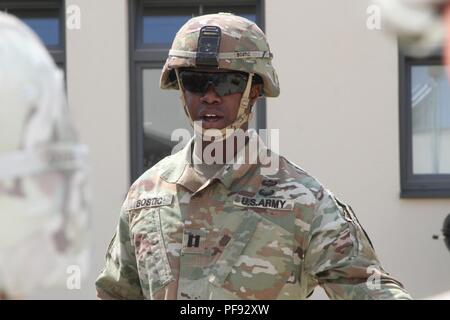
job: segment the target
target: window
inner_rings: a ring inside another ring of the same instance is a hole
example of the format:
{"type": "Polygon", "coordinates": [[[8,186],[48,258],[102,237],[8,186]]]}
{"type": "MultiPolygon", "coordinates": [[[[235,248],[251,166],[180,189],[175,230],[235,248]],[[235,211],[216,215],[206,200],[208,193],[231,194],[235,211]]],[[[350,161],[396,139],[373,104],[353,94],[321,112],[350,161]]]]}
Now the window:
{"type": "MultiPolygon", "coordinates": [[[[131,176],[132,182],[145,171],[170,153],[178,141],[171,141],[171,133],[178,128],[185,128],[193,132],[180,102],[179,92],[174,90],[160,90],[159,85],[160,75],[174,37],[179,28],[192,17],[204,14],[222,12],[231,12],[256,22],[263,30],[262,9],[261,1],[253,0],[228,1],[220,0],[191,1],[155,0],[136,0],[131,2],[130,11],[130,80],[131,112],[130,116],[131,176]]],[[[257,104],[251,126],[255,128],[265,128],[266,124],[264,99],[260,99],[257,104]]]]}
{"type": "Polygon", "coordinates": [[[16,16],[19,18],[33,30],[40,38],[49,51],[55,62],[60,68],[64,69],[65,63],[65,38],[64,27],[65,21],[64,8],[64,4],[62,0],[45,0],[23,1],[21,0],[7,1],[0,0],[0,10],[7,12],[16,16]]]}
{"type": "Polygon", "coordinates": [[[407,57],[400,55],[400,62],[400,100],[401,178],[401,197],[450,197],[450,83],[440,57],[433,57],[421,59],[407,57]]]}

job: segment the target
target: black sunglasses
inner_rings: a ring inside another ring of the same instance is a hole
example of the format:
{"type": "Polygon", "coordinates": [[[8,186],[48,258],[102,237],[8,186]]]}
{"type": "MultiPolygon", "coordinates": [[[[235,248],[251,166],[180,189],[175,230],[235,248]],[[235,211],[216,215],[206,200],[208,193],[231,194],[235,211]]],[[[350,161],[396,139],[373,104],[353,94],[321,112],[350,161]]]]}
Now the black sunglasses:
{"type": "Polygon", "coordinates": [[[215,91],[219,96],[223,96],[238,93],[244,93],[247,84],[248,78],[246,74],[238,72],[214,72],[210,73],[206,72],[201,72],[182,70],[179,74],[182,85],[186,90],[196,95],[203,96],[209,88],[211,86],[213,86],[215,91]]]}

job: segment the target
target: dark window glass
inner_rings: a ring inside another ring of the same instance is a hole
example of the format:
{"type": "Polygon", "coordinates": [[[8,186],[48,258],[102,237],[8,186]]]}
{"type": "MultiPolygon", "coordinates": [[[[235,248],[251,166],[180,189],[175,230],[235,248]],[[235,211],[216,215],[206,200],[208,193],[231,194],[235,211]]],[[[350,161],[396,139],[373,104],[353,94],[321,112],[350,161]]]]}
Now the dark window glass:
{"type": "Polygon", "coordinates": [[[256,16],[255,12],[256,8],[253,6],[241,6],[237,7],[229,6],[204,6],[203,10],[203,14],[209,14],[223,12],[228,12],[236,15],[241,16],[254,22],[256,22],[256,16]]]}
{"type": "Polygon", "coordinates": [[[143,43],[157,45],[171,44],[176,33],[184,23],[188,21],[192,17],[198,14],[198,10],[194,7],[178,8],[170,10],[162,10],[159,8],[150,8],[152,7],[144,9],[143,26],[143,43]]]}
{"type": "Polygon", "coordinates": [[[443,66],[434,65],[428,66],[418,65],[412,67],[411,74],[411,83],[412,133],[413,161],[413,174],[450,174],[450,86],[443,66]]]}
{"type": "Polygon", "coordinates": [[[19,18],[24,23],[34,31],[48,50],[57,65],[64,70],[65,62],[64,26],[63,5],[64,1],[45,0],[41,1],[37,0],[33,1],[20,1],[22,0],[9,1],[4,4],[0,1],[0,10],[4,11],[19,18]]]}
{"type": "Polygon", "coordinates": [[[35,10],[27,9],[13,9],[8,11],[9,13],[17,16],[35,32],[40,38],[46,46],[51,48],[62,47],[61,40],[61,30],[60,19],[58,10],[53,9],[45,10],[39,9],[35,10]]]}
{"type": "Polygon", "coordinates": [[[22,21],[28,25],[32,29],[37,33],[46,46],[58,46],[60,42],[59,28],[59,19],[55,18],[37,18],[31,17],[29,18],[22,18],[22,21]]]}
{"type": "Polygon", "coordinates": [[[256,15],[252,14],[241,14],[243,15],[239,15],[251,21],[256,22],[256,15]]]}
{"type": "Polygon", "coordinates": [[[414,58],[400,54],[400,134],[401,188],[401,197],[450,197],[450,83],[440,56],[435,56],[423,58],[414,58]]]}

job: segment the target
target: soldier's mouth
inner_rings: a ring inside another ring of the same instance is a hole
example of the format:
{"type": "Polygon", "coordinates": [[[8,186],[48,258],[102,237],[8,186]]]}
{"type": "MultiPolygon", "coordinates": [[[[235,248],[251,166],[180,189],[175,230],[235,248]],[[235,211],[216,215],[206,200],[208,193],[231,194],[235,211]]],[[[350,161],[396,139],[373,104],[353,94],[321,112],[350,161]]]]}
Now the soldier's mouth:
{"type": "Polygon", "coordinates": [[[215,114],[205,114],[207,115],[203,115],[201,118],[203,122],[214,123],[219,121],[224,118],[223,117],[215,114]]]}

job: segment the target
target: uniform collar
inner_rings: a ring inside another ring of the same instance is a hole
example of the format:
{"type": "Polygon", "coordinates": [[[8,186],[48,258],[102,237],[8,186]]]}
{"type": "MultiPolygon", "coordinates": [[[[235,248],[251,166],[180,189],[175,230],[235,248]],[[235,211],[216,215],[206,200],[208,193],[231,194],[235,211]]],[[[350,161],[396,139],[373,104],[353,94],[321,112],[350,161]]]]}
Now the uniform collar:
{"type": "Polygon", "coordinates": [[[248,130],[249,140],[248,142],[237,154],[235,163],[226,164],[209,180],[205,183],[194,170],[192,163],[191,156],[193,148],[194,138],[192,138],[182,150],[170,157],[172,158],[161,174],[162,179],[170,183],[175,183],[183,186],[193,192],[199,191],[205,188],[215,180],[219,180],[228,190],[231,185],[239,180],[251,170],[260,165],[260,158],[257,156],[262,152],[267,152],[267,147],[258,135],[255,130],[248,130]]]}

